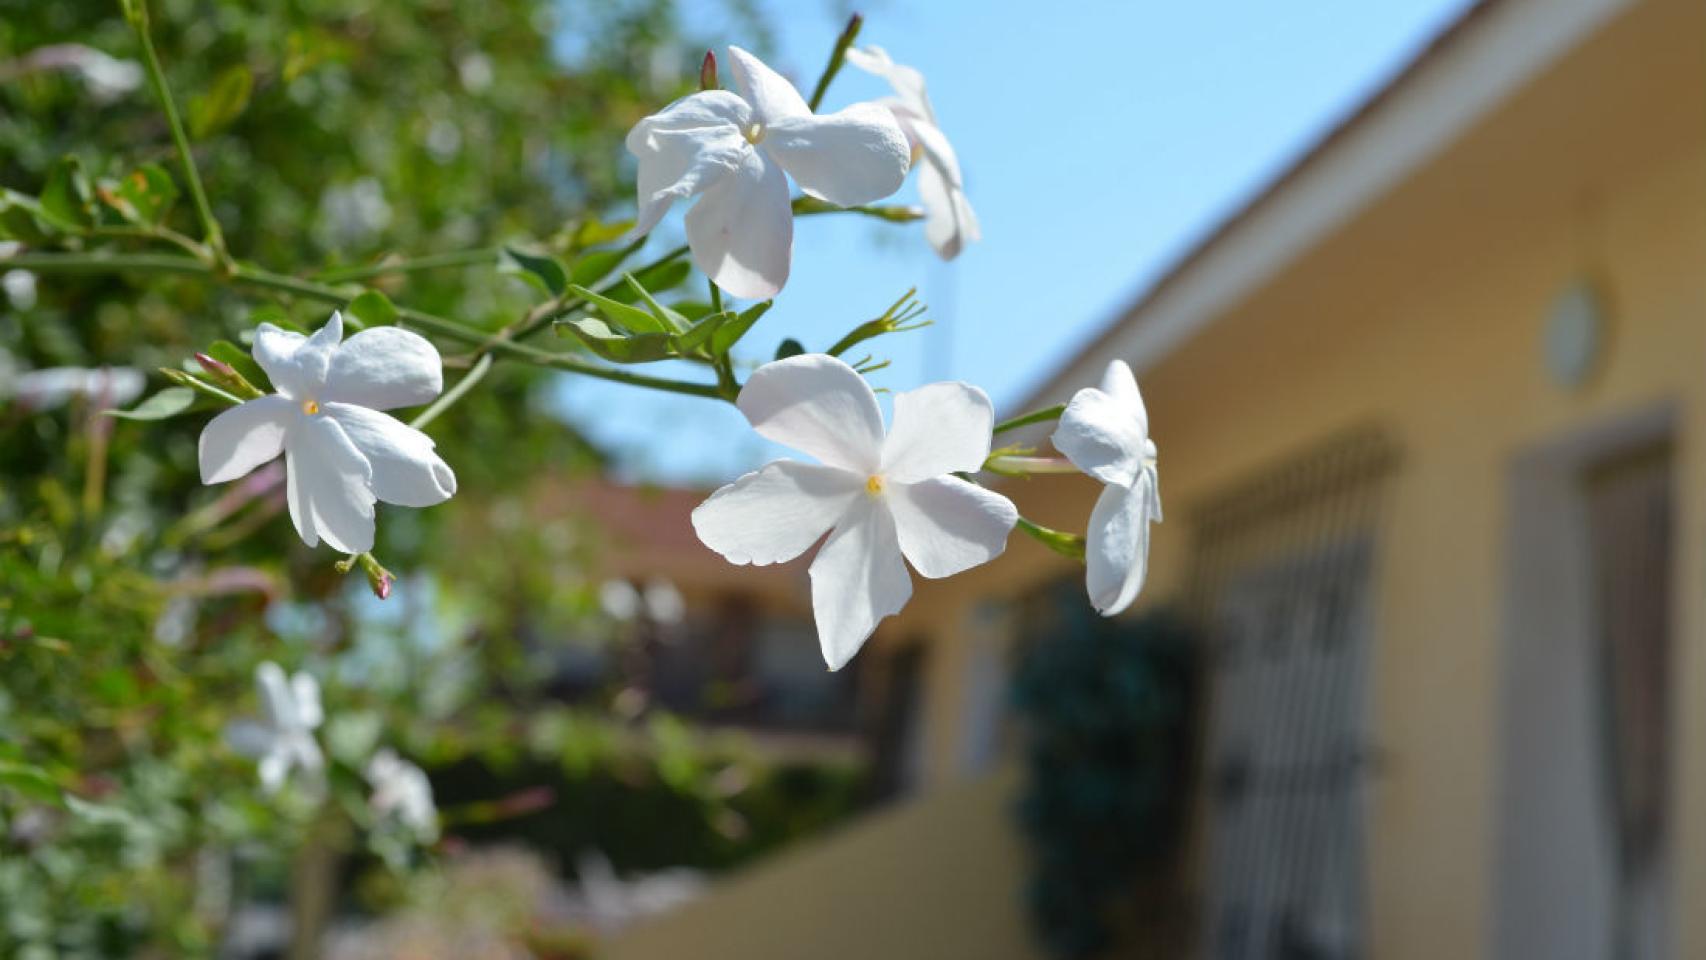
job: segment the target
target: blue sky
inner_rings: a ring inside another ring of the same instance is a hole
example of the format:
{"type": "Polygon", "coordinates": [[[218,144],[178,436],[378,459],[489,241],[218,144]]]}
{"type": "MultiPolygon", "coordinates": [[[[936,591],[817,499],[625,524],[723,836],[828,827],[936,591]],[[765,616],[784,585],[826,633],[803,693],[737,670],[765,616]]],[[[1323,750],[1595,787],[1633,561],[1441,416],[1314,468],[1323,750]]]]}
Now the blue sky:
{"type": "MultiPolygon", "coordinates": [[[[1077,0],[1049,5],[1047,17],[1022,0],[871,0],[860,42],[883,45],[896,60],[923,69],[938,116],[960,157],[970,198],[983,224],[984,238],[949,265],[937,260],[918,230],[841,216],[803,218],[797,225],[792,276],[775,307],[747,338],[750,356],[761,360],[786,335],[818,350],[916,285],[936,325],[871,343],[893,366],[871,376],[875,386],[901,390],[944,377],[978,383],[1006,413],[1220,221],[1236,210],[1462,12],[1470,0],[1310,0],[1211,0],[1194,4],[1141,0],[1077,0]]],[[[559,396],[566,415],[618,456],[626,478],[679,483],[720,482],[774,455],[775,448],[753,436],[732,406],[578,379],[565,383],[559,396]]],[[[758,0],[777,33],[772,65],[809,91],[845,18],[846,4],[758,0]]],[[[830,90],[825,110],[884,95],[884,84],[849,67],[830,90]]],[[[714,0],[690,0],[683,10],[701,29],[742,45],[714,0]]],[[[680,216],[673,214],[654,243],[680,243],[680,216]]],[[[916,197],[910,181],[896,200],[916,197]]]]}

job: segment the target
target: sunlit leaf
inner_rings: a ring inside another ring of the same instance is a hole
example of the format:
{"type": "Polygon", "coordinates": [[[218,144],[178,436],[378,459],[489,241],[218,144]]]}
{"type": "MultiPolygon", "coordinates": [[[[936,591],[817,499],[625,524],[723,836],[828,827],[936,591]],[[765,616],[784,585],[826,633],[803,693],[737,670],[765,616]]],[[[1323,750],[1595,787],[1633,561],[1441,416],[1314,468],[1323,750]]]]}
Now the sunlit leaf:
{"type": "Polygon", "coordinates": [[[128,410],[110,410],[106,412],[112,416],[128,420],[147,421],[168,419],[189,412],[196,403],[198,395],[194,390],[184,387],[175,386],[163,389],[142,401],[135,407],[128,410]]]}
{"type": "Polygon", "coordinates": [[[676,335],[674,343],[677,351],[683,354],[691,354],[703,347],[711,338],[722,324],[734,318],[733,313],[723,312],[708,315],[695,322],[686,331],[676,335]]]}
{"type": "Polygon", "coordinates": [[[40,199],[40,212],[60,229],[75,231],[85,230],[94,225],[93,190],[79,160],[74,156],[67,156],[57,160],[51,169],[40,199]]]}
{"type": "Polygon", "coordinates": [[[767,300],[755,304],[740,313],[733,319],[724,323],[714,334],[711,341],[711,352],[716,355],[725,355],[772,306],[773,301],[767,300]]]}
{"type": "Polygon", "coordinates": [[[671,332],[667,326],[650,312],[579,286],[570,286],[570,291],[601,311],[609,321],[622,330],[638,333],[650,332],[661,333],[671,332]]]}
{"type": "Polygon", "coordinates": [[[572,334],[596,354],[617,363],[633,363],[650,362],[665,359],[675,355],[670,335],[662,333],[643,333],[627,335],[615,330],[599,318],[585,317],[558,323],[558,329],[572,334]]]}
{"type": "Polygon", "coordinates": [[[249,103],[253,81],[252,75],[246,66],[240,64],[225,69],[214,80],[205,93],[192,98],[188,109],[192,137],[202,139],[223,129],[241,115],[249,103]]]}
{"type": "Polygon", "coordinates": [[[395,324],[398,314],[397,308],[383,292],[370,289],[364,291],[349,302],[342,310],[346,318],[353,317],[361,327],[369,327],[395,324]]]}

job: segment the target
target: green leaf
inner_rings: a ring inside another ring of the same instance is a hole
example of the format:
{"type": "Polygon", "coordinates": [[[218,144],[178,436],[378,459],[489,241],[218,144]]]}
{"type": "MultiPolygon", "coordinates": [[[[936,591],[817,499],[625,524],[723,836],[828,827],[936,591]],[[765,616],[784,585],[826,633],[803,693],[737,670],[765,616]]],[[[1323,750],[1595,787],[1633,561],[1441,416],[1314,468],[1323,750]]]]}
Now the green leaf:
{"type": "Polygon", "coordinates": [[[572,240],[573,248],[583,249],[619,240],[635,225],[631,220],[604,222],[589,220],[582,223],[576,228],[572,240]]]}
{"type": "Polygon", "coordinates": [[[623,330],[638,333],[667,333],[671,332],[664,323],[647,311],[579,286],[569,286],[570,291],[604,313],[607,319],[623,330]]]}
{"type": "Polygon", "coordinates": [[[150,163],[138,168],[116,183],[104,182],[98,191],[99,199],[117,212],[124,220],[143,225],[155,225],[163,221],[180,194],[170,175],[159,165],[150,163]]]}
{"type": "Polygon", "coordinates": [[[569,273],[568,283],[575,285],[589,286],[603,279],[611,273],[629,256],[638,248],[638,242],[629,246],[613,250],[599,250],[588,253],[576,260],[569,273]]]}
{"type": "Polygon", "coordinates": [[[660,303],[641,283],[633,274],[624,274],[625,280],[635,294],[644,301],[652,315],[673,332],[683,332],[688,326],[686,318],[660,303]]]}
{"type": "Polygon", "coordinates": [[[678,286],[688,279],[692,270],[691,264],[682,258],[663,263],[651,265],[634,273],[633,277],[649,291],[654,294],[662,293],[678,286]]]}
{"type": "Polygon", "coordinates": [[[684,332],[675,336],[674,343],[677,352],[684,355],[693,353],[698,350],[709,340],[722,324],[734,318],[734,314],[727,312],[710,314],[700,319],[684,332]]]}
{"type": "Polygon", "coordinates": [[[662,333],[642,333],[629,336],[614,330],[601,319],[585,317],[559,322],[559,330],[566,329],[596,354],[617,363],[641,363],[666,359],[674,355],[670,335],[662,333]]]}
{"type": "Polygon", "coordinates": [[[205,93],[190,99],[188,110],[192,137],[199,140],[223,129],[236,119],[247,108],[252,90],[252,75],[246,66],[240,64],[228,68],[219,74],[205,93]]]}
{"type": "Polygon", "coordinates": [[[252,385],[265,391],[270,385],[270,380],[259,365],[255,362],[250,354],[237,345],[225,340],[217,340],[207,350],[208,355],[231,366],[252,385]]]}
{"type": "Polygon", "coordinates": [[[36,802],[57,803],[61,800],[60,790],[52,778],[42,769],[21,763],[0,760],[0,788],[9,788],[36,802]]]}
{"type": "Polygon", "coordinates": [[[543,253],[532,253],[506,245],[504,252],[507,258],[500,266],[500,271],[520,277],[553,297],[560,296],[569,282],[568,277],[562,266],[553,258],[543,253]]]}
{"type": "Polygon", "coordinates": [[[780,344],[775,354],[775,359],[780,360],[806,353],[804,346],[796,339],[788,338],[780,344]]]}
{"type": "Polygon", "coordinates": [[[184,387],[175,386],[163,389],[147,398],[130,410],[108,410],[109,415],[127,420],[148,421],[168,419],[189,412],[199,397],[194,390],[184,387]]]}
{"type": "Polygon", "coordinates": [[[94,214],[92,202],[93,191],[77,157],[68,155],[57,160],[50,169],[47,181],[40,198],[40,212],[56,226],[68,231],[82,231],[94,226],[94,214]]]}
{"type": "Polygon", "coordinates": [[[377,290],[370,289],[362,292],[349,302],[343,310],[346,318],[353,317],[362,328],[394,324],[398,315],[398,310],[385,294],[377,290]]]}
{"type": "Polygon", "coordinates": [[[0,188],[0,239],[16,240],[29,244],[42,244],[50,241],[55,232],[53,226],[42,216],[39,203],[32,198],[0,188]]]}
{"type": "Polygon", "coordinates": [[[268,303],[257,307],[249,315],[250,328],[240,331],[237,338],[243,345],[252,345],[255,329],[264,322],[285,330],[306,335],[307,331],[293,320],[287,311],[280,304],[268,303]]]}
{"type": "Polygon", "coordinates": [[[740,313],[733,319],[723,324],[714,334],[711,341],[711,352],[715,355],[725,355],[772,306],[774,301],[766,300],[753,305],[740,313]]]}
{"type": "Polygon", "coordinates": [[[701,301],[679,301],[671,305],[671,309],[691,321],[697,321],[709,315],[713,312],[711,304],[701,301]]]}

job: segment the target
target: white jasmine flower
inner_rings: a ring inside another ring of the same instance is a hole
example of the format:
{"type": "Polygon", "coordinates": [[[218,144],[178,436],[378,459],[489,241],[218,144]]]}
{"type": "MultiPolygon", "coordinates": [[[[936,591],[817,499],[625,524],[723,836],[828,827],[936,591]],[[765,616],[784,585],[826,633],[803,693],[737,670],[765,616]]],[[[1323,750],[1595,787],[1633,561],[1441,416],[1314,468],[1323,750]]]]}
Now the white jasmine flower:
{"type": "Polygon", "coordinates": [[[318,683],[309,673],[299,672],[290,678],[278,664],[267,660],[256,667],[256,681],[262,713],[260,720],[243,720],[232,723],[227,730],[227,740],[236,751],[259,760],[259,774],[264,790],[274,792],[282,785],[292,769],[299,769],[317,783],[325,765],[313,732],[324,720],[318,683]]]}
{"type": "Polygon", "coordinates": [[[255,334],[253,356],[279,391],[224,411],[205,426],[199,442],[200,471],[204,484],[235,480],[284,453],[289,514],[300,536],[310,548],[323,541],[342,553],[368,552],[374,543],[376,501],[421,508],[445,501],[456,492],[456,478],[424,433],[378,411],[427,403],[442,390],[442,364],[436,349],[420,335],[389,325],[364,330],[342,343],[342,319],[336,312],[311,338],[262,323],[255,334]]]}
{"type": "Polygon", "coordinates": [[[12,305],[21,311],[26,311],[34,307],[38,298],[36,275],[29,270],[10,270],[0,274],[0,289],[12,305]]]}
{"type": "Polygon", "coordinates": [[[686,612],[685,598],[673,583],[665,579],[655,578],[646,584],[642,593],[645,608],[651,620],[658,624],[671,625],[679,623],[684,619],[686,612]]]}
{"type": "Polygon", "coordinates": [[[430,841],[438,836],[438,817],[430,784],[425,774],[418,766],[402,758],[388,748],[377,751],[368,764],[364,773],[373,789],[369,804],[380,817],[394,817],[424,840],[430,841]]]}
{"type": "Polygon", "coordinates": [[[999,556],[1019,515],[1009,499],[952,474],[980,469],[990,450],[993,410],[984,391],[963,382],[938,382],[895,396],[893,423],[887,434],[874,392],[854,368],[828,355],[800,355],[764,365],[750,377],[737,404],[759,435],[816,456],[820,465],[780,459],[723,487],[693,511],[692,520],[701,541],[733,563],[762,565],[792,560],[830,533],[810,567],[814,613],[824,656],[831,669],[839,669],[854,655],[882,618],[900,611],[912,593],[904,558],[925,578],[948,577],[999,556]]]}
{"type": "Polygon", "coordinates": [[[1149,547],[1149,523],[1162,521],[1155,444],[1149,439],[1147,414],[1132,371],[1123,360],[1111,361],[1100,387],[1078,390],[1063,413],[1052,440],[1057,449],[1083,471],[1107,485],[1092,511],[1087,534],[1087,591],[1092,604],[1103,616],[1113,616],[1125,610],[1137,597],[1145,579],[1149,547]]]}
{"type": "Polygon", "coordinates": [[[784,286],[790,269],[793,223],[787,174],[809,195],[843,206],[873,202],[896,191],[906,176],[909,152],[905,137],[888,110],[873,104],[861,104],[821,117],[813,114],[794,86],[746,51],[729,47],[733,76],[740,93],[711,89],[686,96],[639,122],[627,136],[627,147],[638,159],[638,214],[633,236],[653,229],[677,199],[705,195],[686,216],[687,235],[696,265],[722,288],[739,298],[771,298],[784,286]]]}
{"type": "Polygon", "coordinates": [[[966,243],[981,240],[980,224],[965,195],[960,168],[955,152],[937,122],[921,73],[914,68],[895,63],[884,49],[875,45],[846,51],[847,62],[890,83],[897,95],[876,101],[891,110],[910,144],[913,167],[924,161],[919,174],[919,193],[926,212],[925,237],[943,260],[954,260],[966,243]]]}

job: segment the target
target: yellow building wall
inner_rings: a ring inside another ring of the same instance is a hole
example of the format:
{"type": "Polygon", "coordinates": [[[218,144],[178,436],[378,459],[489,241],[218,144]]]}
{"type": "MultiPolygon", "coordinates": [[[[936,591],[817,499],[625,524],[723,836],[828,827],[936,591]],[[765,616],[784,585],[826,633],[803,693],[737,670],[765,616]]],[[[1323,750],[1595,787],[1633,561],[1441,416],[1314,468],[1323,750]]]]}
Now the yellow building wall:
{"type": "Polygon", "coordinates": [[[1009,828],[1011,777],[944,787],[916,801],[881,811],[813,845],[780,854],[721,885],[709,896],[622,935],[598,955],[609,960],[661,960],[665,958],[868,960],[875,958],[931,958],[935,960],[1027,960],[1038,955],[1028,944],[1017,886],[1018,841],[1009,828]]]}
{"type": "MultiPolygon", "coordinates": [[[[1675,411],[1677,466],[1674,861],[1678,956],[1706,956],[1706,871],[1706,4],[1655,0],[1619,18],[1399,187],[1140,377],[1158,447],[1168,521],[1156,528],[1144,605],[1162,604],[1180,594],[1190,570],[1190,508],[1235,482],[1348,426],[1379,424],[1397,440],[1402,459],[1379,549],[1371,724],[1382,761],[1368,808],[1371,950],[1376,959],[1487,956],[1495,915],[1502,638],[1506,614],[1512,466],[1522,454],[1591,426],[1665,406],[1675,411]],[[1583,275],[1602,284],[1613,318],[1601,368],[1584,388],[1567,392],[1548,380],[1542,358],[1544,321],[1554,296],[1583,275]]],[[[1074,569],[1017,535],[1002,561],[948,582],[917,581],[913,606],[885,634],[930,636],[923,798],[726,882],[701,903],[618,940],[612,957],[1029,957],[1018,896],[1024,862],[1009,819],[1010,778],[964,781],[965,669],[973,604],[1011,598],[1074,569]]],[[[1027,517],[1081,530],[1097,488],[1084,478],[1040,478],[1008,485],[1027,517]]]]}

